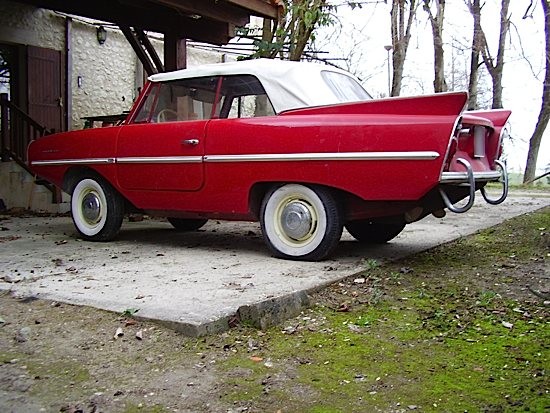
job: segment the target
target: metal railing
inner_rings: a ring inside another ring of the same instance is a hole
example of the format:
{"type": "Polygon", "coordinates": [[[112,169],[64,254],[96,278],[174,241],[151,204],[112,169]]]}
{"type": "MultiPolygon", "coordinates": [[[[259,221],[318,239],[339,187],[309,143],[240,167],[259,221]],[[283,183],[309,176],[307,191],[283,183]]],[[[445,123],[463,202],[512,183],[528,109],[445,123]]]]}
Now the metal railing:
{"type": "MultiPolygon", "coordinates": [[[[2,162],[6,162],[13,160],[33,176],[34,174],[27,165],[27,148],[30,142],[52,132],[37,122],[21,109],[9,100],[7,93],[0,93],[0,157],[2,162]]],[[[60,196],[60,190],[51,184],[40,182],[52,192],[52,202],[59,202],[60,196]]]]}

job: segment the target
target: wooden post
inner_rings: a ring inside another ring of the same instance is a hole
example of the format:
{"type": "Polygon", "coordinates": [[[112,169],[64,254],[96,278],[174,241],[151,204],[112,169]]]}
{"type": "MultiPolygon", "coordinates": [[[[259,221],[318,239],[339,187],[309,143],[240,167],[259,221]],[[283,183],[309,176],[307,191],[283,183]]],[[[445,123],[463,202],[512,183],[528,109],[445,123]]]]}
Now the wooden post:
{"type": "Polygon", "coordinates": [[[0,137],[1,149],[0,147],[1,161],[6,162],[10,160],[9,151],[9,123],[8,98],[8,93],[0,93],[0,137]]]}
{"type": "Polygon", "coordinates": [[[187,58],[186,54],[187,50],[187,44],[186,39],[181,39],[174,35],[170,33],[165,33],[164,38],[164,65],[165,71],[172,71],[181,69],[185,69],[187,66],[187,58]]]}

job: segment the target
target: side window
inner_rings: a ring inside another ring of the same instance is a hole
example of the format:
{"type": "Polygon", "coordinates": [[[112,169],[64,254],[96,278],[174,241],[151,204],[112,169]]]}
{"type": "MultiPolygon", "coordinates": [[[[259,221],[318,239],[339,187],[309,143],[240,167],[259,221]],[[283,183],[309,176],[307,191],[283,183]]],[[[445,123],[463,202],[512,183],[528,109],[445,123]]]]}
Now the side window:
{"type": "Polygon", "coordinates": [[[221,93],[222,95],[222,102],[221,106],[220,117],[225,118],[246,118],[264,116],[274,116],[275,112],[263,87],[256,77],[249,75],[237,75],[233,76],[227,76],[223,78],[221,93]]]}
{"type": "Polygon", "coordinates": [[[183,79],[165,82],[160,82],[154,85],[135,118],[134,123],[141,123],[146,122],[157,123],[193,120],[210,119],[214,108],[219,106],[215,100],[218,81],[219,77],[206,77],[204,78],[183,79]]]}
{"type": "Polygon", "coordinates": [[[154,84],[148,91],[145,97],[141,107],[135,117],[132,123],[145,123],[149,121],[156,99],[158,92],[158,84],[154,84]]]}

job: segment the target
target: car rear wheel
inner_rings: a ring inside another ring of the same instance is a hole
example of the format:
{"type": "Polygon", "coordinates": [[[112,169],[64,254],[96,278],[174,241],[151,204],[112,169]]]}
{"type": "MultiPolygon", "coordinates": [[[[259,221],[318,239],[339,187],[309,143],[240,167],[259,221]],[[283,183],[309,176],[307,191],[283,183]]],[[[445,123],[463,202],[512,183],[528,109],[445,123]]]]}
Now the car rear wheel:
{"type": "Polygon", "coordinates": [[[276,257],[290,259],[316,261],[324,259],[334,250],[340,239],[343,228],[342,220],[337,202],[331,192],[321,187],[312,188],[295,184],[290,184],[274,188],[266,194],[261,206],[260,219],[263,236],[267,245],[276,257]]]}
{"type": "Polygon", "coordinates": [[[197,230],[206,224],[208,220],[206,219],[189,219],[171,218],[167,218],[171,225],[178,231],[192,231],[197,230]]]}
{"type": "Polygon", "coordinates": [[[346,223],[345,227],[352,236],[360,242],[367,243],[380,244],[385,243],[396,237],[405,228],[405,223],[385,223],[368,220],[362,220],[358,221],[351,221],[346,223]]]}
{"type": "Polygon", "coordinates": [[[124,203],[121,197],[107,182],[100,178],[96,177],[84,177],[78,181],[72,192],[71,205],[72,218],[76,228],[82,237],[87,240],[96,241],[108,241],[113,239],[118,233],[122,223],[124,212],[124,203]]]}

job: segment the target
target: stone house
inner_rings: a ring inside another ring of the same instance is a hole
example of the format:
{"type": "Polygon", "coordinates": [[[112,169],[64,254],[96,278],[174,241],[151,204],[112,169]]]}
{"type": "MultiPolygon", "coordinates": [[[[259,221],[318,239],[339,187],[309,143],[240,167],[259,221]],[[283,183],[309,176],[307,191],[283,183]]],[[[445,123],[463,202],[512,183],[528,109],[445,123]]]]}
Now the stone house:
{"type": "MultiPolygon", "coordinates": [[[[118,26],[93,19],[36,7],[28,2],[17,2],[9,0],[0,0],[0,93],[39,124],[49,130],[61,131],[82,128],[86,125],[86,118],[108,115],[119,115],[130,109],[147,76],[141,61],[125,36],[118,26]]],[[[67,210],[67,203],[51,204],[52,194],[46,189],[34,184],[34,179],[14,162],[0,162],[0,198],[5,206],[57,212],[67,210]]],[[[220,62],[224,58],[222,54],[191,47],[187,47],[185,60],[188,66],[204,63],[220,62]]],[[[149,34],[148,38],[159,56],[163,56],[164,47],[163,34],[149,34]]]]}

